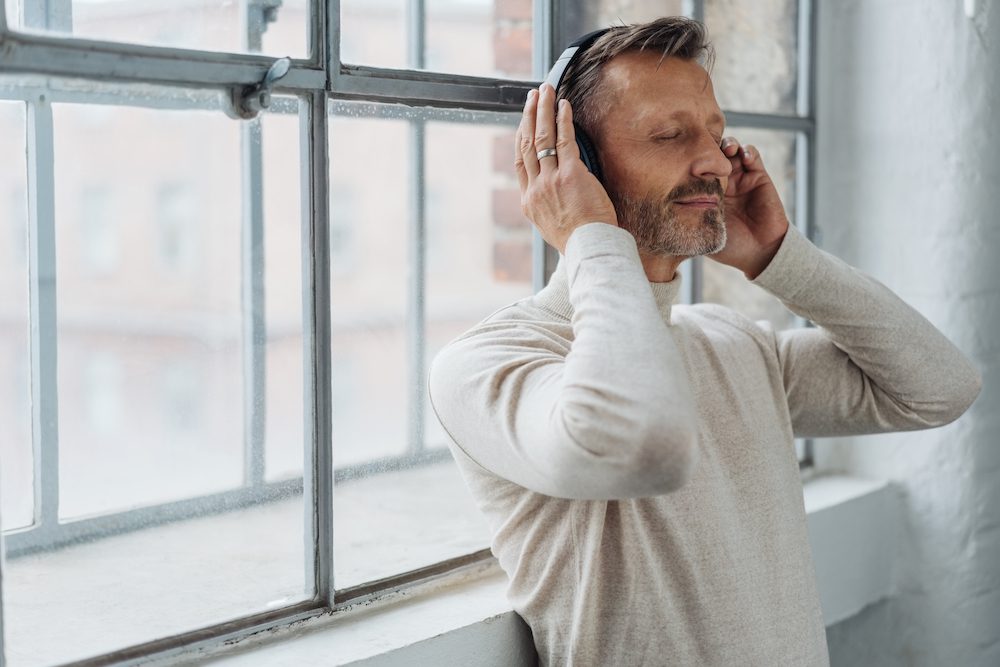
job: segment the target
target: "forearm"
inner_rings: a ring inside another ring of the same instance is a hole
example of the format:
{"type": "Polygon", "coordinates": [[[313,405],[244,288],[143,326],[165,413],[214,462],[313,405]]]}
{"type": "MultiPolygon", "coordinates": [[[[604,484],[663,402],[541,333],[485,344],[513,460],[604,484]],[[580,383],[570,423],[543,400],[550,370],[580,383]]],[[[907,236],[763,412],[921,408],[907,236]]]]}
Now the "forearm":
{"type": "Polygon", "coordinates": [[[626,458],[639,467],[658,457],[668,460],[690,458],[695,436],[695,405],[680,353],[657,307],[631,235],[617,227],[593,224],[580,227],[569,239],[565,257],[570,301],[573,307],[574,340],[563,371],[563,385],[554,420],[555,428],[582,448],[599,457],[626,458]]]}
{"type": "Polygon", "coordinates": [[[920,427],[946,423],[962,413],[979,392],[980,376],[962,353],[926,319],[878,281],[814,246],[793,228],[788,233],[779,253],[754,282],[779,297],[789,309],[819,326],[829,340],[853,362],[863,375],[863,381],[871,383],[871,399],[892,402],[879,418],[890,419],[896,428],[920,427]]]}
{"type": "Polygon", "coordinates": [[[601,223],[581,227],[570,236],[560,268],[569,284],[547,292],[559,301],[559,312],[574,311],[569,324],[550,311],[544,316],[531,304],[496,319],[488,320],[446,347],[434,361],[429,382],[434,409],[456,444],[472,459],[495,474],[537,492],[557,497],[588,499],[614,499],[662,494],[680,487],[689,477],[697,457],[694,401],[680,354],[662,319],[640,263],[634,240],[626,231],[601,223]]]}

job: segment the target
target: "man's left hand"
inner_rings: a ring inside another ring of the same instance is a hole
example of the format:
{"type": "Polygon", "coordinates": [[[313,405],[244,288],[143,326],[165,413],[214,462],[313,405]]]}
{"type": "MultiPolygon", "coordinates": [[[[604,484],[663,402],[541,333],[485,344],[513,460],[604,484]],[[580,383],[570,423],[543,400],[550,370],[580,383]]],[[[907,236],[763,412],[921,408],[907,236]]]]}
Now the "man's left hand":
{"type": "Polygon", "coordinates": [[[776,189],[756,148],[750,145],[742,146],[733,136],[722,139],[721,148],[732,164],[732,168],[725,194],[725,219],[727,230],[727,242],[723,250],[707,256],[715,261],[735,267],[743,271],[747,278],[752,280],[764,270],[776,253],[788,229],[789,223],[776,189]]]}

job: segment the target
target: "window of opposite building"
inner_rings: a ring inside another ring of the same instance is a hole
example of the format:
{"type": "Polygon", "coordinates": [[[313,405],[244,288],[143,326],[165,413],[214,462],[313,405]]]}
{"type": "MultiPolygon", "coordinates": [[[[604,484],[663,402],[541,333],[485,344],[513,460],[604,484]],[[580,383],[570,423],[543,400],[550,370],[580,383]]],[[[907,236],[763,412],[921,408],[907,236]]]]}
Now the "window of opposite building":
{"type": "MultiPolygon", "coordinates": [[[[133,661],[164,652],[181,655],[196,641],[228,641],[384,594],[488,559],[489,533],[452,462],[425,392],[428,363],[445,344],[494,310],[536,290],[555,265],[520,208],[512,142],[522,100],[569,38],[600,26],[680,12],[704,19],[717,46],[714,83],[734,135],[761,148],[792,220],[808,233],[813,125],[810,103],[811,4],[806,0],[667,2],[483,0],[100,2],[93,0],[6,0],[0,71],[0,144],[11,159],[0,163],[4,237],[12,249],[0,272],[0,366],[4,372],[1,510],[4,540],[2,638],[6,665],[47,665],[94,657],[133,661]],[[270,105],[252,119],[238,120],[237,102],[281,56],[291,56],[288,73],[276,81],[270,105]]],[[[686,264],[687,301],[718,301],[778,327],[802,325],[777,302],[720,264],[698,261],[686,264]]],[[[798,444],[803,465],[809,462],[807,442],[798,444]]]]}

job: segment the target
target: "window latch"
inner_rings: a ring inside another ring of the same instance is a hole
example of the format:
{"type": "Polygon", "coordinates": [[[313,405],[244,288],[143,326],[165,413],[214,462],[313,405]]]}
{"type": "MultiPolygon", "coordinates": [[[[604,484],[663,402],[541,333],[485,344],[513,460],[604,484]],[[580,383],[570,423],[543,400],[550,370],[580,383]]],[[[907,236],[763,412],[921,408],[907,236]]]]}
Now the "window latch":
{"type": "Polygon", "coordinates": [[[260,111],[269,108],[271,101],[271,93],[274,83],[287,74],[291,65],[291,58],[285,57],[275,61],[268,70],[263,80],[256,85],[233,88],[231,95],[231,110],[234,117],[247,120],[256,118],[260,111]]]}

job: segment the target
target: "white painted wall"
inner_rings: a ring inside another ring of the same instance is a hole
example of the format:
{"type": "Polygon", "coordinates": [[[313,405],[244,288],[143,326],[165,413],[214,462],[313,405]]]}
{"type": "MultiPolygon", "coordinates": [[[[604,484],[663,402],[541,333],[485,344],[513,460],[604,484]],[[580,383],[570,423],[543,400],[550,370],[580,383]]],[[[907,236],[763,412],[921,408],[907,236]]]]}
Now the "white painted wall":
{"type": "Polygon", "coordinates": [[[976,362],[984,377],[983,393],[967,414],[952,425],[931,431],[817,442],[818,463],[847,472],[892,480],[899,495],[901,522],[897,534],[892,596],[827,629],[832,665],[1000,666],[1000,257],[1000,8],[994,0],[819,0],[817,213],[822,235],[821,246],[881,280],[927,316],[976,362]]]}

